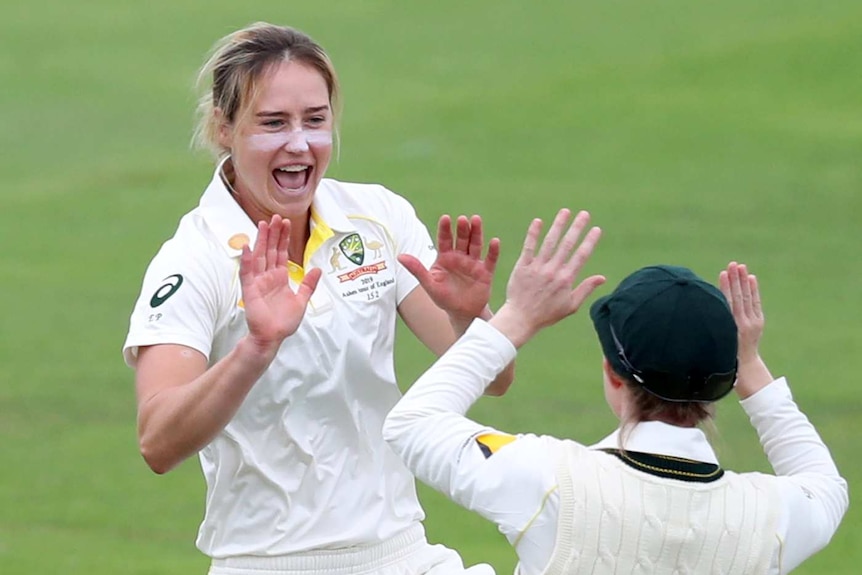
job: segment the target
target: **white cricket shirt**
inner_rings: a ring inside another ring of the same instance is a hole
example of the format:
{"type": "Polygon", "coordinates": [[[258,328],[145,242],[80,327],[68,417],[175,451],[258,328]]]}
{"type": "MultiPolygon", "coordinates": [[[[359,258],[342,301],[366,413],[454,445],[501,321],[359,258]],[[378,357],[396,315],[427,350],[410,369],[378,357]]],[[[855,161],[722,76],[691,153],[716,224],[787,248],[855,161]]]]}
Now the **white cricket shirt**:
{"type": "MultiPolygon", "coordinates": [[[[290,264],[291,282],[295,289],[307,268],[319,267],[324,272],[299,330],[284,341],[275,359],[250,392],[233,419],[199,455],[207,486],[206,511],[196,543],[205,554],[218,558],[240,555],[280,555],[320,548],[336,548],[382,541],[420,521],[424,516],[416,496],[413,477],[382,439],[381,430],[385,416],[401,395],[394,378],[393,347],[398,305],[419,282],[395,260],[398,253],[413,254],[429,267],[437,256],[430,235],[406,200],[380,186],[353,184],[323,179],[316,190],[311,211],[310,236],[302,265],[290,264]]],[[[139,345],[182,344],[205,354],[211,366],[228,353],[247,332],[238,274],[241,245],[256,242],[256,226],[234,200],[220,177],[220,165],[196,208],[183,217],[173,238],[164,244],[147,269],[124,347],[124,358],[133,367],[139,345]]]]}
{"type": "MultiPolygon", "coordinates": [[[[556,474],[560,440],[551,436],[509,435],[465,418],[464,414],[483,393],[487,384],[515,357],[516,350],[508,339],[483,320],[475,320],[467,332],[413,385],[389,415],[384,426],[384,437],[420,480],[436,488],[461,505],[496,523],[515,549],[519,559],[519,574],[532,575],[543,572],[554,550],[559,503],[556,474]]],[[[798,408],[783,377],[741,402],[756,430],[776,476],[771,476],[781,501],[769,575],[788,572],[828,543],[848,506],[847,483],[839,475],[830,454],[811,424],[798,408]]],[[[628,450],[718,464],[717,458],[701,429],[681,428],[658,422],[645,422],[637,425],[624,446],[628,450]]],[[[592,448],[617,448],[619,429],[592,448]]]]}

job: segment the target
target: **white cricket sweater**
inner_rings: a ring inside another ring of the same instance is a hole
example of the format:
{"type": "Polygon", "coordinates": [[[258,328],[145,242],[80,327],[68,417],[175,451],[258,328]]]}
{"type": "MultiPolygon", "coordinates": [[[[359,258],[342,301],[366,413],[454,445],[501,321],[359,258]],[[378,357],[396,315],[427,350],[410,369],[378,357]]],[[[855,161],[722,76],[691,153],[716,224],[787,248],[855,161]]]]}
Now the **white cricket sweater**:
{"type": "MultiPolygon", "coordinates": [[[[466,333],[409,390],[387,417],[382,435],[418,478],[442,492],[459,504],[494,522],[519,555],[519,575],[538,575],[546,569],[554,552],[562,503],[558,476],[560,445],[571,441],[530,434],[507,434],[463,416],[499,371],[515,357],[515,348],[498,330],[477,319],[466,333]]],[[[766,574],[785,575],[826,545],[838,527],[849,503],[847,483],[840,475],[824,442],[793,400],[787,382],[782,377],[740,403],[756,431],[775,475],[741,473],[756,482],[766,477],[780,504],[774,532],[764,538],[772,553],[766,574]]],[[[627,454],[643,453],[668,460],[689,460],[717,468],[719,462],[704,433],[698,428],[682,428],[659,422],[642,422],[625,439],[627,454]]],[[[618,429],[597,444],[582,449],[597,451],[617,448],[620,442],[618,429]]],[[[595,454],[609,465],[616,458],[605,453],[595,454]]],[[[648,474],[641,489],[655,488],[648,474]]],[[[601,488],[611,490],[612,483],[602,476],[601,488]]],[[[519,381],[518,385],[541,386],[542,382],[519,381]]],[[[700,486],[690,490],[692,498],[699,498],[700,486]]],[[[613,544],[601,539],[599,550],[613,544]]],[[[726,520],[738,507],[726,509],[726,520]]],[[[619,506],[625,508],[632,503],[627,500],[619,506]]]]}
{"type": "Polygon", "coordinates": [[[561,442],[557,474],[560,501],[556,542],[550,561],[543,575],[568,575],[612,573],[670,575],[702,574],[727,575],[750,575],[766,573],[777,542],[775,528],[781,504],[769,477],[758,474],[721,473],[720,468],[702,482],[693,481],[694,473],[682,469],[698,467],[686,461],[671,461],[682,465],[665,466],[662,458],[655,458],[655,466],[642,463],[633,465],[625,453],[621,457],[591,449],[571,441],[561,442]],[[651,474],[672,467],[678,478],[668,478],[651,474]]]}

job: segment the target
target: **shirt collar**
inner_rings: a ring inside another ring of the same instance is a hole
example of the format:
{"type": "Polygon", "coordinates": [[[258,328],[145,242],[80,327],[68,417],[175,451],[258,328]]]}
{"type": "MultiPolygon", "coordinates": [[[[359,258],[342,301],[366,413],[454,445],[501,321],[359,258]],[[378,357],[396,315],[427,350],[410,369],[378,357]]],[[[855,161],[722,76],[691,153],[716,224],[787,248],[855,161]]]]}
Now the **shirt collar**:
{"type": "MultiPolygon", "coordinates": [[[[718,459],[704,432],[698,428],[680,427],[657,421],[639,422],[630,432],[623,447],[627,450],[682,458],[707,463],[718,464],[718,459]]],[[[616,449],[620,448],[619,437],[622,430],[618,429],[590,448],[595,449],[616,449]]]]}
{"type": "MultiPolygon", "coordinates": [[[[199,202],[199,210],[206,223],[230,257],[239,257],[244,244],[253,245],[256,239],[257,226],[236,201],[223,177],[223,167],[229,156],[222,159],[217,166],[211,180],[199,202]]],[[[311,234],[306,251],[307,256],[311,254],[326,240],[334,235],[334,230],[343,233],[356,231],[347,217],[332,197],[330,191],[331,181],[323,179],[319,184],[312,201],[310,222],[311,234]]]]}

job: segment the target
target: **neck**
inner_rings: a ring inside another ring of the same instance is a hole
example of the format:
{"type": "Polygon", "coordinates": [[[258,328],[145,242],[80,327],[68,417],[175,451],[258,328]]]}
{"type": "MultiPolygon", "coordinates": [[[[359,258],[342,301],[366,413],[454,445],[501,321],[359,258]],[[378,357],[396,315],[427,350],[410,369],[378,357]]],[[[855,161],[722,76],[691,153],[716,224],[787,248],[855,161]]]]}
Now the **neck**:
{"type": "MultiPolygon", "coordinates": [[[[232,163],[229,158],[222,165],[221,176],[224,184],[239,205],[252,221],[256,224],[262,221],[269,222],[274,214],[258,205],[246,194],[239,194],[234,186],[235,174],[232,163]]],[[[304,261],[304,253],[310,233],[310,210],[299,216],[292,216],[285,214],[278,214],[291,222],[291,227],[288,252],[288,256],[291,261],[302,265],[304,261]]]]}
{"type": "Polygon", "coordinates": [[[291,223],[290,238],[288,253],[290,261],[303,265],[304,263],[304,253],[310,234],[310,228],[308,215],[298,223],[295,218],[290,218],[291,223]]]}

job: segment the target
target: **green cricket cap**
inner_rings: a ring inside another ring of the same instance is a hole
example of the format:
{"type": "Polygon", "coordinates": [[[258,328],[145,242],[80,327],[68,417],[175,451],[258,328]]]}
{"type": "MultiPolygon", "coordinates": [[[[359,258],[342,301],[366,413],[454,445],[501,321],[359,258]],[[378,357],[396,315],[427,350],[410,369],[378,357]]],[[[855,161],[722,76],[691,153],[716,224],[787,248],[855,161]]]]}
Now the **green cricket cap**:
{"type": "Polygon", "coordinates": [[[664,400],[676,402],[711,402],[719,400],[732,390],[736,380],[738,338],[736,325],[728,303],[721,291],[686,268],[666,265],[643,267],[625,278],[612,293],[597,300],[590,308],[590,315],[606,358],[617,373],[629,376],[648,392],[664,400]]]}

